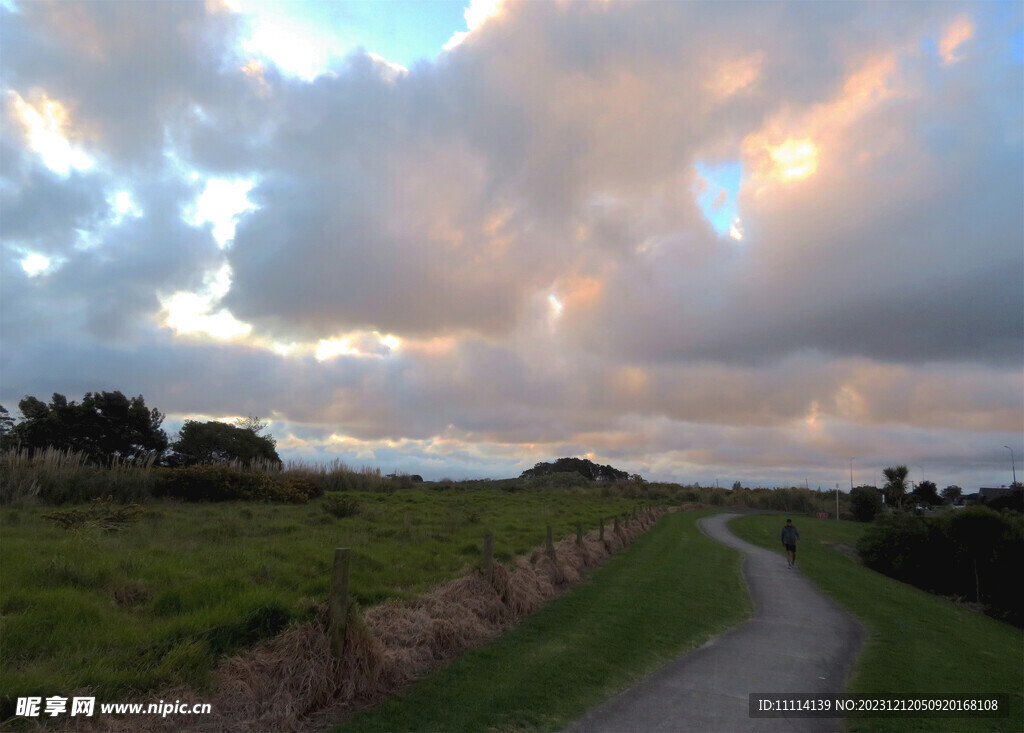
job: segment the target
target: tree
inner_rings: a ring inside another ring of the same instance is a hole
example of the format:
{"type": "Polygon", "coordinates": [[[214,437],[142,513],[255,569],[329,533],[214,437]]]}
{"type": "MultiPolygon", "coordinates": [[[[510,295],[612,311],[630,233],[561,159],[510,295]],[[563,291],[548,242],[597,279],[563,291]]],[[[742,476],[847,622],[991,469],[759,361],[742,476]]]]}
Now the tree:
{"type": "Polygon", "coordinates": [[[868,486],[858,486],[852,490],[850,494],[851,500],[851,511],[857,521],[866,522],[872,521],[882,508],[882,500],[879,490],[874,487],[868,486]]]}
{"type": "Polygon", "coordinates": [[[167,449],[168,437],[160,427],[165,416],[157,410],[148,408],[141,395],[129,399],[119,391],[86,393],[81,403],[71,402],[62,394],[54,393],[47,404],[33,396],[27,396],[18,403],[23,420],[14,426],[8,439],[31,451],[52,447],[85,453],[89,461],[95,464],[106,465],[117,459],[131,461],[153,454],[159,457],[167,449]]]}
{"type": "Polygon", "coordinates": [[[917,486],[913,491],[912,495],[918,503],[931,506],[943,503],[938,494],[936,483],[926,480],[919,482],[917,486]]]}
{"type": "Polygon", "coordinates": [[[735,481],[732,487],[733,492],[734,491],[738,491],[743,489],[742,485],[740,481],[735,481]]]}
{"type": "Polygon", "coordinates": [[[906,480],[909,470],[906,465],[884,468],[883,473],[887,481],[883,490],[885,493],[887,503],[891,506],[895,506],[901,508],[903,500],[906,494],[906,480]]]}
{"type": "Polygon", "coordinates": [[[598,481],[624,480],[630,478],[628,473],[614,468],[609,465],[598,465],[587,459],[571,458],[567,457],[558,459],[553,463],[542,462],[535,464],[534,468],[524,471],[520,477],[539,476],[560,473],[577,473],[589,480],[598,481]]]}
{"type": "Polygon", "coordinates": [[[955,505],[962,495],[962,488],[955,485],[950,485],[942,490],[941,495],[944,502],[955,505]]]}
{"type": "Polygon", "coordinates": [[[7,448],[7,438],[12,433],[14,426],[14,421],[6,408],[0,405],[0,447],[7,448]]]}
{"type": "Polygon", "coordinates": [[[247,466],[256,460],[264,460],[277,464],[281,463],[272,437],[257,435],[254,431],[225,423],[214,421],[202,422],[187,420],[180,430],[178,440],[171,444],[172,455],[167,462],[172,465],[193,465],[201,463],[209,463],[237,461],[247,466]]]}
{"type": "Polygon", "coordinates": [[[250,415],[245,418],[237,418],[235,421],[235,426],[244,430],[248,430],[257,435],[258,435],[270,425],[267,421],[261,419],[257,416],[250,415]]]}

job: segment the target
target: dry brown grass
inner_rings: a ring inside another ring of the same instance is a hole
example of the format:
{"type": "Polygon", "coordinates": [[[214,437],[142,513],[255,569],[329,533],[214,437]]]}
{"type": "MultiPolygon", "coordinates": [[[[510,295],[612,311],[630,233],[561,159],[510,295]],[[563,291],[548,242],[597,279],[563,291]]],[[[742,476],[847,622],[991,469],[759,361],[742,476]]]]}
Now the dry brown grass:
{"type": "MultiPolygon", "coordinates": [[[[390,602],[371,608],[362,616],[352,610],[342,660],[334,659],[329,648],[326,605],[321,605],[315,620],[293,626],[278,636],[224,661],[217,672],[213,695],[202,700],[213,704],[211,716],[131,716],[121,719],[110,716],[96,717],[75,729],[94,731],[307,731],[324,729],[349,712],[374,704],[396,693],[414,680],[507,629],[541,607],[545,601],[581,580],[586,570],[600,564],[655,524],[665,509],[642,511],[635,520],[621,523],[618,533],[606,529],[604,542],[592,531],[577,545],[575,537],[555,542],[553,554],[543,547],[513,561],[510,568],[496,563],[491,579],[478,570],[448,582],[411,601],[390,602]]],[[[197,692],[179,688],[154,693],[139,701],[170,700],[201,701],[197,692]]]]}

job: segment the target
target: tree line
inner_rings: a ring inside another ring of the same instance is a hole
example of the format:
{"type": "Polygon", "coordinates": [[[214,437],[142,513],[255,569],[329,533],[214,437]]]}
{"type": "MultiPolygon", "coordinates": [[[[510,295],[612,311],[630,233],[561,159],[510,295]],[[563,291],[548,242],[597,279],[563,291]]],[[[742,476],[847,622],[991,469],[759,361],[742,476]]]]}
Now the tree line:
{"type": "Polygon", "coordinates": [[[88,392],[80,401],[69,401],[65,395],[54,393],[48,403],[33,396],[26,396],[17,404],[21,417],[16,421],[5,407],[0,404],[0,449],[24,451],[30,454],[50,448],[82,453],[91,465],[108,467],[118,463],[152,463],[163,466],[178,467],[208,463],[237,461],[244,465],[260,462],[281,465],[275,439],[266,431],[267,423],[253,416],[236,420],[234,425],[222,422],[187,420],[173,441],[162,427],[165,415],[157,409],[148,407],[142,395],[129,398],[119,391],[88,392]]]}
{"type": "Polygon", "coordinates": [[[906,465],[883,468],[886,483],[881,489],[871,486],[858,486],[851,490],[851,510],[856,520],[867,522],[873,520],[885,505],[901,511],[906,506],[918,506],[931,507],[943,504],[955,504],[963,494],[962,488],[955,485],[948,486],[940,492],[936,484],[929,480],[920,481],[909,493],[907,477],[910,471],[906,465]]]}

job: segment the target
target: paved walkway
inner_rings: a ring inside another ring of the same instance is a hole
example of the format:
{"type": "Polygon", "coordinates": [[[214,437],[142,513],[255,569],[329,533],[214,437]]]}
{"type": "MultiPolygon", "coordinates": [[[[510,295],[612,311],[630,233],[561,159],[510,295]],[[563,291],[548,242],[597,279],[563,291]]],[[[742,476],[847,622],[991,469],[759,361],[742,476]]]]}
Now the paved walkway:
{"type": "Polygon", "coordinates": [[[701,529],[709,536],[746,554],[744,573],[756,610],[754,617],[689,654],[673,662],[637,686],[593,709],[566,729],[573,732],[680,731],[735,733],[746,731],[839,731],[841,721],[836,718],[750,718],[748,702],[750,693],[842,693],[864,633],[858,622],[810,583],[798,570],[788,570],[784,556],[741,541],[726,529],[726,522],[736,514],[720,514],[700,520],[701,529]]]}

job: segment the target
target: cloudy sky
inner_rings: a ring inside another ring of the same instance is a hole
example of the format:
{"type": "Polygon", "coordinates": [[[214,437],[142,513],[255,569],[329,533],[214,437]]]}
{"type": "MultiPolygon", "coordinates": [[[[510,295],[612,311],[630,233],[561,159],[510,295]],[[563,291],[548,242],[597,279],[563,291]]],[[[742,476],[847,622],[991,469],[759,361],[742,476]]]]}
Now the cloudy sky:
{"type": "Polygon", "coordinates": [[[656,479],[709,484],[847,486],[873,482],[885,465],[907,464],[913,479],[973,487],[1010,483],[1010,445],[1024,473],[1024,9],[1020,2],[954,3],[464,2],[5,2],[0,5],[0,401],[13,412],[22,396],[118,389],[164,411],[172,434],[186,418],[268,417],[282,457],[421,473],[427,479],[512,476],[542,460],[581,455],[656,479]]]}

